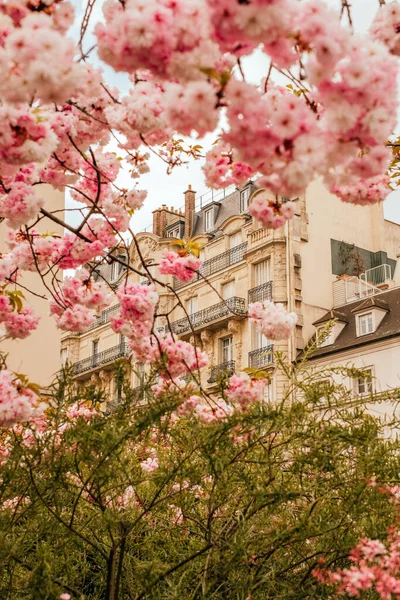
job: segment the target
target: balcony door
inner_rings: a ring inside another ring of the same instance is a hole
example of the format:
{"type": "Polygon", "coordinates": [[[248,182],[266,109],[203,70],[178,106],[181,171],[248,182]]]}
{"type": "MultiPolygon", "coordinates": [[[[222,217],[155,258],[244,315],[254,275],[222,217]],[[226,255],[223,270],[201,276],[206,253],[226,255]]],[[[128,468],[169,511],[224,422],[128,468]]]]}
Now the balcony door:
{"type": "Polygon", "coordinates": [[[92,343],[92,367],[94,367],[96,366],[98,361],[99,347],[99,340],[93,340],[92,343]]]}
{"type": "Polygon", "coordinates": [[[231,336],[221,340],[222,360],[223,363],[225,363],[233,361],[233,337],[231,336]]]}
{"type": "Polygon", "coordinates": [[[229,282],[224,284],[223,283],[221,290],[222,294],[221,294],[224,300],[229,300],[229,299],[234,297],[235,295],[235,281],[233,280],[229,282]]]}
{"type": "Polygon", "coordinates": [[[186,305],[186,309],[187,313],[189,316],[192,327],[196,327],[196,315],[198,312],[198,298],[199,297],[195,296],[187,300],[186,305]]]}
{"type": "Polygon", "coordinates": [[[260,262],[254,265],[254,278],[255,288],[269,282],[271,279],[270,258],[260,262]]]}

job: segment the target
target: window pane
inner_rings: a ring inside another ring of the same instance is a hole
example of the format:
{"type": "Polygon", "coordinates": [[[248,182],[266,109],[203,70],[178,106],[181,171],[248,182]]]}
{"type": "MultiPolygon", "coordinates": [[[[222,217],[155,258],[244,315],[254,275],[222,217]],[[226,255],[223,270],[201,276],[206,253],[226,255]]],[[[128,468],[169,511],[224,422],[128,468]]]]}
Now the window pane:
{"type": "Polygon", "coordinates": [[[224,300],[227,300],[235,296],[235,283],[236,282],[232,281],[222,285],[222,296],[224,300]]]}
{"type": "Polygon", "coordinates": [[[222,355],[223,362],[228,362],[233,360],[233,341],[232,337],[230,337],[222,340],[222,355]]]}
{"type": "Polygon", "coordinates": [[[242,234],[240,231],[230,236],[229,237],[229,247],[232,248],[233,248],[241,244],[242,242],[242,234]]]}
{"type": "Polygon", "coordinates": [[[256,287],[270,281],[270,259],[258,263],[254,266],[255,272],[255,285],[256,287]]]}

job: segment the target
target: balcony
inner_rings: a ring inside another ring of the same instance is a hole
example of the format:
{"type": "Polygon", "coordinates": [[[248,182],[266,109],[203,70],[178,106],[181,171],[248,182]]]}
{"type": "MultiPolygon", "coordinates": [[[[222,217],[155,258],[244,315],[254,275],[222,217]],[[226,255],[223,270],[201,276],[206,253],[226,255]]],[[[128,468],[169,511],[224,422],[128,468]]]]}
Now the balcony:
{"type": "Polygon", "coordinates": [[[231,360],[233,361],[228,361],[214,367],[212,367],[211,372],[210,378],[208,379],[208,383],[216,383],[225,378],[229,377],[233,375],[235,371],[235,361],[231,360]]]}
{"type": "Polygon", "coordinates": [[[272,300],[272,281],[270,281],[253,288],[248,291],[248,303],[259,302],[263,302],[266,300],[272,300]]]}
{"type": "Polygon", "coordinates": [[[119,304],[112,307],[106,309],[102,311],[100,315],[96,317],[96,320],[83,332],[78,335],[82,335],[105,324],[109,321],[111,316],[115,315],[119,311],[120,307],[119,304]]]}
{"type": "Polygon", "coordinates": [[[381,289],[385,289],[389,287],[392,281],[392,267],[388,264],[383,264],[367,270],[362,274],[360,275],[360,279],[367,283],[375,286],[381,289]]]}
{"type": "Polygon", "coordinates": [[[355,276],[341,276],[340,278],[333,282],[333,307],[335,308],[359,300],[367,298],[383,291],[378,287],[367,282],[362,279],[355,276]]]}
{"type": "Polygon", "coordinates": [[[233,297],[227,300],[192,314],[189,318],[185,317],[171,323],[169,328],[175,335],[180,335],[208,326],[214,322],[219,322],[227,318],[234,317],[244,317],[247,315],[245,298],[233,297]]]}
{"type": "Polygon", "coordinates": [[[258,369],[262,369],[272,364],[273,362],[273,345],[269,345],[253,351],[249,352],[248,359],[248,363],[250,368],[258,369]]]}
{"type": "Polygon", "coordinates": [[[227,251],[222,253],[215,257],[204,261],[200,270],[201,276],[197,274],[193,280],[189,282],[183,282],[175,278],[173,281],[173,289],[176,291],[196,281],[199,281],[203,277],[207,277],[228,267],[240,262],[244,259],[244,255],[247,249],[247,241],[227,251]]]}
{"type": "Polygon", "coordinates": [[[99,367],[111,363],[120,358],[128,355],[130,350],[126,343],[123,343],[93,355],[74,364],[74,374],[75,376],[99,367]]]}

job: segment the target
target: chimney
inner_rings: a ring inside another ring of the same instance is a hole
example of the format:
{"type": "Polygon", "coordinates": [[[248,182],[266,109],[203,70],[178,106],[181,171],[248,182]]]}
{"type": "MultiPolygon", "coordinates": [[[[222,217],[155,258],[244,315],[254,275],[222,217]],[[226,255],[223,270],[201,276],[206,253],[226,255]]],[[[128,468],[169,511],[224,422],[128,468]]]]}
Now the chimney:
{"type": "Polygon", "coordinates": [[[188,189],[184,192],[185,202],[185,210],[184,212],[185,218],[184,237],[187,238],[191,237],[192,233],[195,210],[196,196],[196,192],[192,190],[192,186],[188,184],[188,189]]]}
{"type": "Polygon", "coordinates": [[[166,211],[168,209],[166,205],[162,205],[162,207],[157,209],[153,212],[153,234],[159,237],[164,237],[165,233],[165,229],[167,224],[167,220],[166,211]]]}

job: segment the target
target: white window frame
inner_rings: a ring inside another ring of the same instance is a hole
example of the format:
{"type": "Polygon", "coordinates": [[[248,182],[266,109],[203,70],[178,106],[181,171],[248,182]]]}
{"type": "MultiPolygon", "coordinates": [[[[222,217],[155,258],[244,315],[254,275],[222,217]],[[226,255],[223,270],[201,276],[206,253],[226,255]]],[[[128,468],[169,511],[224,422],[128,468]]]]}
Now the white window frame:
{"type": "Polygon", "coordinates": [[[249,200],[251,193],[250,187],[247,187],[240,191],[240,213],[244,213],[248,211],[249,201],[249,200]]]}
{"type": "Polygon", "coordinates": [[[62,348],[60,354],[60,362],[62,367],[64,367],[66,364],[68,360],[68,348],[62,348]]]}
{"type": "Polygon", "coordinates": [[[260,286],[271,281],[271,261],[270,257],[265,259],[254,264],[254,287],[260,286]]]}
{"type": "Polygon", "coordinates": [[[97,356],[95,355],[99,354],[99,341],[98,339],[96,340],[92,340],[91,353],[92,356],[97,356]]]}
{"type": "Polygon", "coordinates": [[[367,335],[373,333],[375,330],[375,326],[374,311],[369,311],[364,313],[356,315],[356,321],[357,337],[367,335]],[[366,326],[365,331],[363,331],[363,322],[366,326]]]}
{"type": "Polygon", "coordinates": [[[120,272],[120,264],[117,262],[112,260],[111,267],[110,282],[114,282],[118,280],[120,272]]]}
{"type": "Polygon", "coordinates": [[[167,237],[172,238],[180,238],[180,225],[178,225],[167,231],[167,237]]]}
{"type": "Polygon", "coordinates": [[[355,395],[358,397],[363,397],[371,395],[374,391],[374,378],[373,380],[374,375],[372,366],[368,367],[362,368],[362,372],[365,373],[365,377],[358,377],[354,378],[353,382],[355,395]]]}
{"type": "Polygon", "coordinates": [[[234,279],[230,281],[223,284],[221,284],[221,295],[224,301],[225,300],[229,300],[229,299],[234,297],[235,295],[235,281],[234,279]]]}
{"type": "Polygon", "coordinates": [[[233,361],[233,336],[227,336],[229,337],[221,338],[220,342],[221,346],[221,359],[222,357],[221,363],[225,363],[233,361]],[[225,356],[225,351],[228,350],[228,356],[225,356]]]}
{"type": "Polygon", "coordinates": [[[237,232],[229,236],[229,248],[231,249],[236,247],[242,244],[242,232],[240,231],[237,232]]]}
{"type": "Polygon", "coordinates": [[[260,349],[268,347],[272,345],[272,342],[265,336],[253,325],[252,328],[252,349],[255,350],[260,350],[260,349]]]}
{"type": "Polygon", "coordinates": [[[204,214],[205,216],[205,231],[208,232],[213,230],[214,228],[214,208],[211,208],[206,210],[204,214]]]}
{"type": "Polygon", "coordinates": [[[326,332],[326,328],[323,326],[317,328],[317,344],[318,348],[323,348],[328,346],[333,345],[334,341],[335,341],[334,334],[334,326],[330,329],[329,333],[326,332]],[[321,340],[320,341],[320,337],[323,331],[325,331],[326,335],[325,339],[321,340]]]}
{"type": "Polygon", "coordinates": [[[189,316],[191,316],[198,312],[198,296],[193,296],[186,301],[186,310],[189,316]]]}

